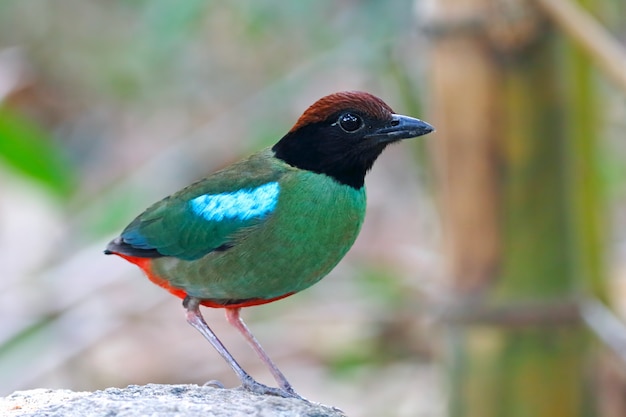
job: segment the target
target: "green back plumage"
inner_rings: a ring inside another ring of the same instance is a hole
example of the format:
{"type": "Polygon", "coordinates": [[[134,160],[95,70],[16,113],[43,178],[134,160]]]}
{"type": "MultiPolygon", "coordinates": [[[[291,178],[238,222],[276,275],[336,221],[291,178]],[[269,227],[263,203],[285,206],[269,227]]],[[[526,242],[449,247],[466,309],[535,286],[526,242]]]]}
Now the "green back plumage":
{"type": "Polygon", "coordinates": [[[254,155],[182,190],[146,210],[122,234],[127,240],[135,237],[137,246],[156,249],[165,256],[154,259],[152,265],[153,271],[173,286],[184,289],[190,296],[224,302],[259,298],[268,299],[299,291],[317,282],[338,263],[355,241],[365,214],[365,190],[340,184],[328,176],[295,168],[273,157],[273,152],[268,149],[254,155]],[[280,189],[275,208],[266,216],[247,219],[229,218],[211,221],[190,211],[189,202],[199,196],[248,190],[275,182],[280,189]]]}
{"type": "Polygon", "coordinates": [[[234,192],[243,189],[250,189],[277,180],[282,174],[281,169],[275,169],[272,159],[271,151],[267,150],[253,155],[183,189],[151,206],[133,221],[121,235],[127,242],[144,249],[155,248],[161,254],[188,260],[198,259],[210,252],[234,244],[234,239],[245,231],[251,232],[254,227],[263,221],[259,217],[243,220],[235,218],[226,218],[211,221],[194,214],[189,207],[189,202],[198,196],[234,192]]]}

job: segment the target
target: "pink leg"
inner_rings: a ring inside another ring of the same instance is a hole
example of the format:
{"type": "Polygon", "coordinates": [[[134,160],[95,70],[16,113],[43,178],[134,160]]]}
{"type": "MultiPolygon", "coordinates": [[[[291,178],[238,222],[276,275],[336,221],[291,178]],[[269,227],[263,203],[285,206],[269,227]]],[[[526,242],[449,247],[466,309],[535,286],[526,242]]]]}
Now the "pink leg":
{"type": "Polygon", "coordinates": [[[226,308],[226,317],[229,323],[235,327],[244,337],[259,357],[266,365],[272,374],[274,378],[282,390],[293,396],[300,397],[295,391],[282,373],[269,357],[263,349],[260,344],[251,332],[240,316],[240,308],[226,308]]]}
{"type": "Polygon", "coordinates": [[[293,390],[279,389],[266,386],[253,379],[236,361],[217,337],[213,331],[208,326],[200,312],[199,307],[200,300],[192,297],[188,297],[183,301],[183,305],[186,309],[186,316],[188,323],[198,330],[212,345],[230,366],[240,379],[243,389],[260,394],[281,396],[282,397],[293,397],[300,398],[293,390]]]}

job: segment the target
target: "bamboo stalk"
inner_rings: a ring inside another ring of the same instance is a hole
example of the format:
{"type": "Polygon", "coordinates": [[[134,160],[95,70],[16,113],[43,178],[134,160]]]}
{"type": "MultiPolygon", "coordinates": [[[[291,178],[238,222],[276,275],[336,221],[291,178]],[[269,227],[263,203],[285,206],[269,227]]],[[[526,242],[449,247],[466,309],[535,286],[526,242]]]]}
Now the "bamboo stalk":
{"type": "Polygon", "coordinates": [[[626,50],[595,18],[574,2],[570,0],[536,0],[537,4],[550,18],[560,28],[585,51],[604,73],[614,81],[620,89],[626,92],[626,50]]]}
{"type": "Polygon", "coordinates": [[[593,155],[595,118],[589,107],[595,103],[588,69],[590,58],[563,62],[563,46],[553,30],[538,38],[532,47],[506,51],[516,59],[496,60],[494,40],[485,35],[485,29],[495,24],[484,11],[489,9],[483,0],[440,0],[433,4],[428,21],[434,45],[429,62],[432,66],[433,119],[438,128],[438,141],[433,143],[450,272],[460,315],[464,320],[446,322],[448,380],[450,387],[449,415],[456,417],[587,417],[595,406],[585,381],[590,350],[588,336],[574,305],[562,311],[560,301],[573,298],[580,288],[589,289],[591,276],[601,275],[601,257],[597,257],[596,228],[597,195],[595,177],[596,165],[582,157],[593,155]],[[549,308],[533,311],[511,309],[529,300],[549,308]],[[476,16],[486,16],[483,27],[474,25],[476,16]],[[571,79],[577,88],[569,88],[571,79]]]}

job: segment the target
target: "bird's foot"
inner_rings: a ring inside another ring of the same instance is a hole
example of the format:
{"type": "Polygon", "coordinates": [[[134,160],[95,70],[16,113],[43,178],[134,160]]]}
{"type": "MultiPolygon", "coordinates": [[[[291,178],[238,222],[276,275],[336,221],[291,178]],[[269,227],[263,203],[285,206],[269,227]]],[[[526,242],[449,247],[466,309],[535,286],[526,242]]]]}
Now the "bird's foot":
{"type": "Polygon", "coordinates": [[[302,400],[307,402],[307,400],[295,392],[291,386],[284,388],[280,388],[270,387],[266,385],[262,384],[251,378],[241,382],[242,384],[241,389],[254,393],[262,395],[271,395],[280,397],[285,398],[293,398],[302,400]]]}
{"type": "Polygon", "coordinates": [[[294,398],[302,400],[307,402],[309,401],[305,398],[301,396],[290,386],[286,387],[285,387],[278,389],[284,394],[282,395],[286,398],[294,398]]]}
{"type": "Polygon", "coordinates": [[[203,384],[203,386],[213,387],[214,388],[225,389],[225,386],[220,381],[216,380],[210,380],[203,384]]]}

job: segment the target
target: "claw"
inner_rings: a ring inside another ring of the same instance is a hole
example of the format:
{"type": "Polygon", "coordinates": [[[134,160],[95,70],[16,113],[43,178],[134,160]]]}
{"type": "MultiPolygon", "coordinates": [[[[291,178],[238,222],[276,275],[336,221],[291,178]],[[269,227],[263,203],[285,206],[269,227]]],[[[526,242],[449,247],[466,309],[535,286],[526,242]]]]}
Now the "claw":
{"type": "Polygon", "coordinates": [[[266,386],[267,385],[262,384],[251,378],[245,381],[240,388],[240,389],[248,391],[254,393],[262,395],[271,395],[283,398],[293,398],[308,401],[302,397],[298,394],[292,389],[284,389],[266,386]]]}
{"type": "Polygon", "coordinates": [[[213,387],[214,388],[225,389],[225,387],[220,381],[216,380],[210,380],[203,384],[203,386],[213,387]]]}

